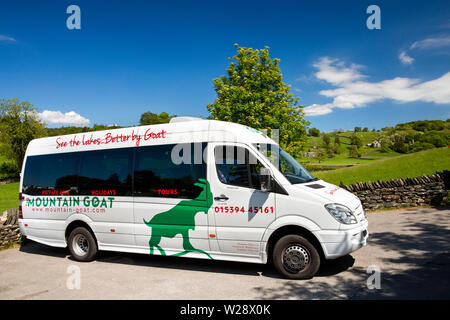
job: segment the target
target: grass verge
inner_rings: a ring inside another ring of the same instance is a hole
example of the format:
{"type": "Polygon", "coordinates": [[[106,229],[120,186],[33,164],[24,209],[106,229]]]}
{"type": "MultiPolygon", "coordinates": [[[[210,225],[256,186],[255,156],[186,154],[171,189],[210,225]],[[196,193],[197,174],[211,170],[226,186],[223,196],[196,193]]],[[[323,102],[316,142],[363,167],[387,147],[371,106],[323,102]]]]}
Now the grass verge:
{"type": "Polygon", "coordinates": [[[3,185],[0,185],[0,213],[7,209],[16,208],[18,207],[19,187],[19,182],[14,182],[16,183],[11,183],[3,185]]]}

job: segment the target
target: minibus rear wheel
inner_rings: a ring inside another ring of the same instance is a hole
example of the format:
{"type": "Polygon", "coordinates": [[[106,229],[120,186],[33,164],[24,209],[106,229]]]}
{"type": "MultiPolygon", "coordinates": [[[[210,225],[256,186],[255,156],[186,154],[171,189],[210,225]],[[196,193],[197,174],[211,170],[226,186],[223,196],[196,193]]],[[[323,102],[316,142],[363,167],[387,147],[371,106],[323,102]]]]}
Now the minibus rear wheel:
{"type": "Polygon", "coordinates": [[[287,278],[292,279],[309,279],[313,277],[320,267],[320,256],[316,248],[308,240],[301,236],[297,235],[285,235],[276,242],[273,252],[273,263],[278,272],[287,278]]]}
{"type": "Polygon", "coordinates": [[[76,227],[70,234],[68,240],[68,244],[69,250],[73,258],[78,261],[86,262],[94,260],[98,253],[98,249],[96,241],[90,231],[83,227],[76,227]]]}

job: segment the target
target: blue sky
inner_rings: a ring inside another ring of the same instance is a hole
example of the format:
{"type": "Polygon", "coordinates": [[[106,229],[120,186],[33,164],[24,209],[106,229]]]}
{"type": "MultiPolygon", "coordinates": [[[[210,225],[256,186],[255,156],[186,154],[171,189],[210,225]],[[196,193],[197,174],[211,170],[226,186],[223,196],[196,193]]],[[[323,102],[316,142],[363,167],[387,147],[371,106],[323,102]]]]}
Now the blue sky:
{"type": "Polygon", "coordinates": [[[204,1],[46,1],[17,0],[0,2],[0,98],[16,98],[29,101],[37,107],[45,119],[58,122],[49,126],[60,126],[65,120],[83,124],[116,124],[125,126],[137,124],[141,113],[147,111],[194,116],[208,116],[206,105],[216,99],[212,79],[224,75],[229,62],[227,58],[235,54],[234,43],[255,49],[269,46],[272,58],[280,58],[284,81],[292,86],[292,92],[299,97],[311,126],[327,131],[337,128],[350,129],[356,126],[379,128],[397,123],[423,119],[446,119],[450,117],[450,3],[446,1],[204,1]],[[66,26],[67,6],[77,4],[81,10],[81,30],[69,30],[66,26]],[[377,4],[381,10],[381,30],[369,30],[366,26],[367,6],[377,4]]]}

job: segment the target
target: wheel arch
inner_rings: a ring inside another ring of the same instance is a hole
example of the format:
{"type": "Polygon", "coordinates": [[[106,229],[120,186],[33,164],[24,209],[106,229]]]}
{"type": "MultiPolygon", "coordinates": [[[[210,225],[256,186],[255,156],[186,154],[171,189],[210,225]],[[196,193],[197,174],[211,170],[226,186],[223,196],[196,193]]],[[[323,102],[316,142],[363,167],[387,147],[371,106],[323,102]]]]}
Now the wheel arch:
{"type": "Polygon", "coordinates": [[[324,248],[319,240],[310,230],[303,226],[296,224],[287,224],[278,227],[271,232],[266,243],[265,254],[266,252],[268,263],[272,262],[273,250],[276,243],[281,238],[286,235],[292,234],[299,235],[303,237],[309,241],[317,250],[321,259],[321,260],[325,260],[324,248]]]}
{"type": "Polygon", "coordinates": [[[93,230],[89,225],[88,223],[82,220],[74,220],[67,225],[65,232],[65,237],[66,245],[67,245],[70,234],[75,228],[79,227],[83,227],[85,228],[91,233],[97,244],[98,246],[98,241],[96,236],[93,230]]]}

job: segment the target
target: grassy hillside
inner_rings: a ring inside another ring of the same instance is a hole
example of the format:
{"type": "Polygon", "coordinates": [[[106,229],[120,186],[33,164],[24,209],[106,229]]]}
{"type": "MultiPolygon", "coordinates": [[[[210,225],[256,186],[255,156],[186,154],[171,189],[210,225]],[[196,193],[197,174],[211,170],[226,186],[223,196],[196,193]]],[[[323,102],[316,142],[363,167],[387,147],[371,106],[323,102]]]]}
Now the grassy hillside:
{"type": "Polygon", "coordinates": [[[0,185],[0,213],[4,211],[5,210],[18,207],[19,185],[18,181],[17,183],[13,183],[2,185],[0,185]]]}
{"type": "Polygon", "coordinates": [[[450,148],[438,148],[384,159],[374,160],[368,163],[364,163],[357,166],[338,169],[330,171],[318,171],[314,172],[315,176],[331,183],[339,184],[341,180],[344,184],[352,184],[356,182],[364,182],[382,180],[388,180],[396,178],[416,177],[425,174],[434,174],[437,170],[441,171],[445,169],[450,170],[450,148]]]}
{"type": "MultiPolygon", "coordinates": [[[[381,138],[387,134],[383,132],[357,132],[356,134],[361,140],[363,144],[360,150],[362,153],[371,152],[377,149],[367,147],[366,144],[371,143],[375,140],[381,138]]],[[[339,154],[348,154],[349,152],[348,148],[350,147],[350,137],[355,133],[352,131],[348,131],[346,132],[342,132],[337,134],[341,142],[339,149],[339,154]]],[[[314,151],[315,147],[323,147],[323,141],[322,137],[318,137],[308,136],[307,141],[305,147],[305,151],[314,151]]],[[[332,136],[331,141],[334,145],[334,137],[332,136]]]]}

